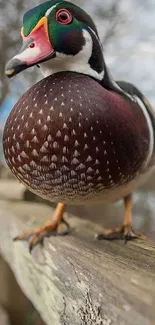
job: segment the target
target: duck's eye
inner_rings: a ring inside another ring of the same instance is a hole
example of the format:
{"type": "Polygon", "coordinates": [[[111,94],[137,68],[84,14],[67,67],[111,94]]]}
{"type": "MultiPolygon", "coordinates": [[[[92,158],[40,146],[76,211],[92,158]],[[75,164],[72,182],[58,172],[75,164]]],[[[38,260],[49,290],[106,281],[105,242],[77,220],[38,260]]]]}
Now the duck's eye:
{"type": "Polygon", "coordinates": [[[68,10],[64,9],[61,9],[57,11],[56,15],[56,19],[59,23],[64,24],[69,24],[72,20],[72,16],[68,10]]]}
{"type": "Polygon", "coordinates": [[[34,48],[35,46],[36,45],[32,42],[31,44],[30,42],[29,48],[34,48]]]}

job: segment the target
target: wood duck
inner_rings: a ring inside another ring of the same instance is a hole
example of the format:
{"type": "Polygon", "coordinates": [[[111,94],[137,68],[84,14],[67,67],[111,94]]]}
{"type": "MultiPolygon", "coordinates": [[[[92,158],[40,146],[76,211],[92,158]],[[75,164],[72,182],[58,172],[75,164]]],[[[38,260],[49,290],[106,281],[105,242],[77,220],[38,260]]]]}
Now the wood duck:
{"type": "Polygon", "coordinates": [[[6,76],[11,77],[28,68],[36,65],[40,68],[44,78],[29,89],[18,101],[13,108],[6,122],[3,139],[4,152],[7,163],[15,176],[33,192],[48,200],[58,202],[53,218],[41,227],[36,228],[22,234],[14,239],[19,240],[29,238],[30,250],[46,236],[68,234],[69,226],[63,217],[65,205],[76,204],[94,204],[98,202],[114,202],[123,198],[125,203],[125,215],[122,227],[105,231],[98,235],[97,239],[121,239],[144,238],[144,236],[132,229],[132,209],[131,193],[144,182],[154,167],[155,148],[154,144],[155,132],[155,113],[145,96],[133,85],[125,82],[115,82],[109,72],[104,59],[101,43],[94,23],[87,13],[77,6],[67,1],[59,0],[52,0],[41,4],[30,10],[24,15],[21,33],[23,40],[22,50],[10,60],[6,67],[6,76]]]}

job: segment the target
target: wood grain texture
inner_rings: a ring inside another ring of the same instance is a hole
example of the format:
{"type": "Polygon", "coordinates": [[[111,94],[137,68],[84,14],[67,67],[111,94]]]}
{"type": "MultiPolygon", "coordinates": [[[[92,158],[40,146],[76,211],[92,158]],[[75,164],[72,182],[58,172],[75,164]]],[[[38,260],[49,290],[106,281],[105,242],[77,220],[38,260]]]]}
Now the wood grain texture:
{"type": "Polygon", "coordinates": [[[101,228],[89,221],[81,220],[71,216],[69,221],[73,229],[72,235],[60,238],[56,237],[50,238],[45,240],[44,247],[36,247],[30,256],[27,243],[12,242],[12,238],[25,229],[32,223],[38,224],[44,221],[38,217],[37,220],[24,216],[24,203],[22,206],[23,212],[18,219],[9,209],[0,210],[0,249],[3,256],[9,264],[13,271],[20,286],[25,294],[32,302],[47,325],[135,325],[139,324],[144,325],[153,325],[155,317],[155,247],[150,243],[136,242],[125,245],[120,242],[95,242],[94,235],[101,228]]]}

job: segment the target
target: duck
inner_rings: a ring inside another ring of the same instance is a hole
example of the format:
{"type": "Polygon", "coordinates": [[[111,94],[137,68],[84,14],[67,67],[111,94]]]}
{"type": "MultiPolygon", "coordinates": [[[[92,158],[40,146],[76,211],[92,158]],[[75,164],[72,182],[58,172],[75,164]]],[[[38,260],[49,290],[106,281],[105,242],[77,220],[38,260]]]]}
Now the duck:
{"type": "Polygon", "coordinates": [[[21,50],[7,63],[5,71],[7,77],[10,78],[33,66],[40,68],[43,78],[24,93],[19,99],[8,116],[4,129],[3,138],[3,148],[6,161],[12,172],[29,190],[47,200],[57,203],[53,216],[43,225],[19,234],[14,240],[23,240],[28,239],[30,252],[38,243],[42,243],[45,237],[70,234],[70,226],[63,216],[67,205],[88,205],[102,203],[113,203],[119,200],[124,200],[124,219],[121,227],[110,229],[105,229],[95,237],[99,240],[106,240],[121,239],[126,241],[137,238],[145,239],[144,235],[133,229],[132,224],[132,193],[145,182],[149,175],[153,172],[155,164],[155,112],[148,100],[135,86],[127,82],[114,80],[106,64],[100,39],[95,25],[92,19],[83,9],[68,1],[58,0],[51,0],[40,4],[26,12],[23,17],[23,26],[20,31],[23,42],[21,50]]]}

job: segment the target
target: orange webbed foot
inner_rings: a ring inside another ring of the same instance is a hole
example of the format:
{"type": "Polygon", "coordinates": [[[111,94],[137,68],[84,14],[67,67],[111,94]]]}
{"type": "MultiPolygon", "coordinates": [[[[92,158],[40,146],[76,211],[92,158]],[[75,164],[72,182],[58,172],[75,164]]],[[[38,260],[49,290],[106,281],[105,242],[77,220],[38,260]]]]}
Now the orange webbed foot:
{"type": "Polygon", "coordinates": [[[96,239],[101,240],[124,240],[125,243],[127,243],[127,241],[137,239],[145,240],[148,238],[139,232],[133,230],[131,226],[123,226],[121,227],[120,227],[113,229],[106,230],[102,233],[97,234],[95,237],[96,239]]]}
{"type": "Polygon", "coordinates": [[[145,240],[148,238],[139,232],[133,230],[132,225],[132,199],[131,194],[124,198],[125,207],[124,222],[122,227],[120,227],[113,229],[108,229],[103,231],[103,233],[98,234],[94,237],[99,240],[114,240],[121,239],[125,241],[126,244],[128,240],[140,239],[145,240]]]}
{"type": "Polygon", "coordinates": [[[29,251],[31,252],[34,247],[38,244],[44,245],[43,244],[43,242],[45,237],[56,236],[61,236],[66,235],[70,232],[70,228],[68,224],[63,218],[64,208],[64,204],[60,203],[58,203],[52,219],[46,222],[43,226],[35,228],[26,232],[24,232],[18,236],[14,238],[14,241],[23,240],[28,241],[29,243],[29,251]]]}

